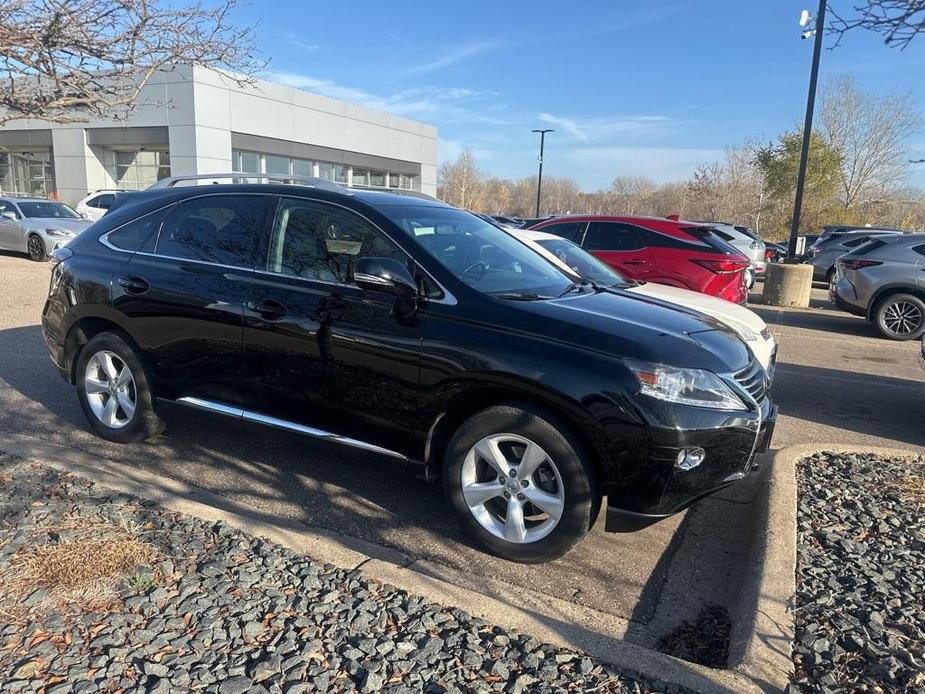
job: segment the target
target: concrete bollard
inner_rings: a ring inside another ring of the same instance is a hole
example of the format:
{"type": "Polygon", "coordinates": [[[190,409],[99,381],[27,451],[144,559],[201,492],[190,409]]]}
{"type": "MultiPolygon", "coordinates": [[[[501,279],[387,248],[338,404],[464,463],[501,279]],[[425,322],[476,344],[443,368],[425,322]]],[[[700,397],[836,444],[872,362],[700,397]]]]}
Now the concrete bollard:
{"type": "Polygon", "coordinates": [[[813,274],[813,266],[805,264],[769,263],[766,270],[762,301],[766,305],[807,308],[810,302],[813,274]]]}

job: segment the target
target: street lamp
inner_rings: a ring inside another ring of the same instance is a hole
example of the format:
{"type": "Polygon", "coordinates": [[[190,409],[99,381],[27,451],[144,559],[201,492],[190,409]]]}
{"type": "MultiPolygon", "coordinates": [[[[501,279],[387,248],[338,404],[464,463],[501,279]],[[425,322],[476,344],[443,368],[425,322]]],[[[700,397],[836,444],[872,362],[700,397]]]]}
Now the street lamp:
{"type": "Polygon", "coordinates": [[[554,132],[554,129],[533,129],[532,132],[541,134],[539,160],[539,167],[536,204],[536,215],[537,219],[540,215],[541,188],[542,180],[544,141],[546,133],[554,132]]]}
{"type": "Polygon", "coordinates": [[[801,153],[787,256],[787,260],[792,262],[796,255],[797,238],[799,230],[800,217],[810,141],[817,82],[826,9],[826,0],[819,0],[818,10],[815,19],[815,30],[808,28],[813,18],[808,10],[802,11],[799,25],[805,29],[800,35],[804,40],[815,35],[813,55],[805,118],[802,139],[801,153]]]}

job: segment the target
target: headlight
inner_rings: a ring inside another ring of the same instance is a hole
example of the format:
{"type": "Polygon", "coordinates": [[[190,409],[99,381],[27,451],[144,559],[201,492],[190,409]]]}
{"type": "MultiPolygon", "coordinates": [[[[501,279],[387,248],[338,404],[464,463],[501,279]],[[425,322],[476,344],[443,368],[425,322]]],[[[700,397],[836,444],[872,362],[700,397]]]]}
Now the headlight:
{"type": "Polygon", "coordinates": [[[686,369],[636,360],[627,359],[622,362],[634,373],[641,387],[641,392],[651,397],[666,401],[699,407],[724,410],[743,410],[747,409],[744,403],[720,377],[710,371],[698,369],[686,369]]]}
{"type": "Polygon", "coordinates": [[[60,229],[46,228],[45,231],[48,235],[53,236],[61,237],[66,236],[71,236],[72,232],[60,229]]]}
{"type": "Polygon", "coordinates": [[[729,319],[719,319],[734,331],[743,339],[748,342],[758,342],[761,337],[746,325],[729,319]]]}

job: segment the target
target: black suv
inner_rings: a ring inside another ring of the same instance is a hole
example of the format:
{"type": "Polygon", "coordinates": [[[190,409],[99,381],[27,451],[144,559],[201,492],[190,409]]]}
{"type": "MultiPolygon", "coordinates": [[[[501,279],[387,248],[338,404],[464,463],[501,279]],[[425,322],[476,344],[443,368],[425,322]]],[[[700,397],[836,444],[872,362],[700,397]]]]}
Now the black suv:
{"type": "Polygon", "coordinates": [[[706,316],[620,289],[576,284],[559,269],[496,226],[428,197],[349,189],[321,181],[308,185],[261,183],[194,185],[179,177],[125,200],[56,255],[43,321],[45,340],[64,379],[77,386],[80,404],[91,426],[103,437],[118,442],[140,441],[163,430],[159,399],[358,447],[418,467],[430,479],[441,478],[450,504],[469,531],[488,550],[512,560],[531,562],[558,557],[589,531],[607,495],[607,530],[632,530],[684,509],[697,499],[748,475],[756,452],[768,447],[776,411],[767,395],[768,377],[736,334],[706,316]]]}

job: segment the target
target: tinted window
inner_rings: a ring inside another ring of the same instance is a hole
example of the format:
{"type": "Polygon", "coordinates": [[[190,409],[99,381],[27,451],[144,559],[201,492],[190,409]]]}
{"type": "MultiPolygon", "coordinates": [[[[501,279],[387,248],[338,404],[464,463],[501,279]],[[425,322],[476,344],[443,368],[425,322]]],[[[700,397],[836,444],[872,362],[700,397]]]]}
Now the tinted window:
{"type": "Polygon", "coordinates": [[[584,247],[590,250],[615,251],[628,251],[640,249],[644,246],[643,230],[636,226],[610,222],[597,222],[591,221],[585,236],[584,247]]]}
{"type": "Polygon", "coordinates": [[[865,236],[863,237],[857,238],[845,241],[842,245],[847,248],[854,248],[859,246],[869,241],[870,237],[865,236]]]}
{"type": "Polygon", "coordinates": [[[581,277],[600,285],[609,286],[626,286],[627,282],[624,277],[602,261],[577,245],[563,239],[543,239],[536,242],[542,247],[552,253],[581,277]]]}
{"type": "Polygon", "coordinates": [[[280,203],[275,217],[266,267],[269,271],[302,278],[344,283],[350,281],[354,262],[359,257],[391,257],[407,263],[409,257],[390,239],[373,225],[357,215],[341,208],[317,202],[284,197],[280,203]]]}
{"type": "Polygon", "coordinates": [[[109,209],[111,206],[114,199],[114,194],[103,194],[88,202],[87,205],[103,209],[109,209]]]}
{"type": "Polygon", "coordinates": [[[130,222],[109,234],[106,238],[111,245],[124,250],[135,251],[142,249],[148,240],[152,240],[164,219],[172,208],[168,207],[148,214],[130,222]]]}
{"type": "Polygon", "coordinates": [[[878,238],[872,239],[865,239],[866,244],[862,245],[851,252],[851,256],[858,256],[865,255],[881,247],[886,245],[886,241],[878,238]]]}
{"type": "Polygon", "coordinates": [[[6,212],[10,212],[14,214],[17,219],[20,218],[19,212],[16,209],[11,203],[5,200],[0,200],[0,213],[6,212]]]}
{"type": "Polygon", "coordinates": [[[541,228],[543,232],[551,233],[566,239],[575,243],[581,243],[581,237],[587,222],[564,222],[541,228]]]}
{"type": "Polygon", "coordinates": [[[265,219],[266,197],[254,195],[216,195],[196,199],[180,204],[167,218],[161,229],[156,246],[156,254],[177,258],[211,262],[230,266],[250,268],[255,266],[256,243],[265,219]]]}
{"type": "Polygon", "coordinates": [[[22,202],[18,204],[23,215],[28,218],[80,218],[76,212],[66,205],[56,202],[22,202]]]}
{"type": "Polygon", "coordinates": [[[914,251],[919,254],[925,256],[925,245],[921,245],[913,248],[914,251]]]}

